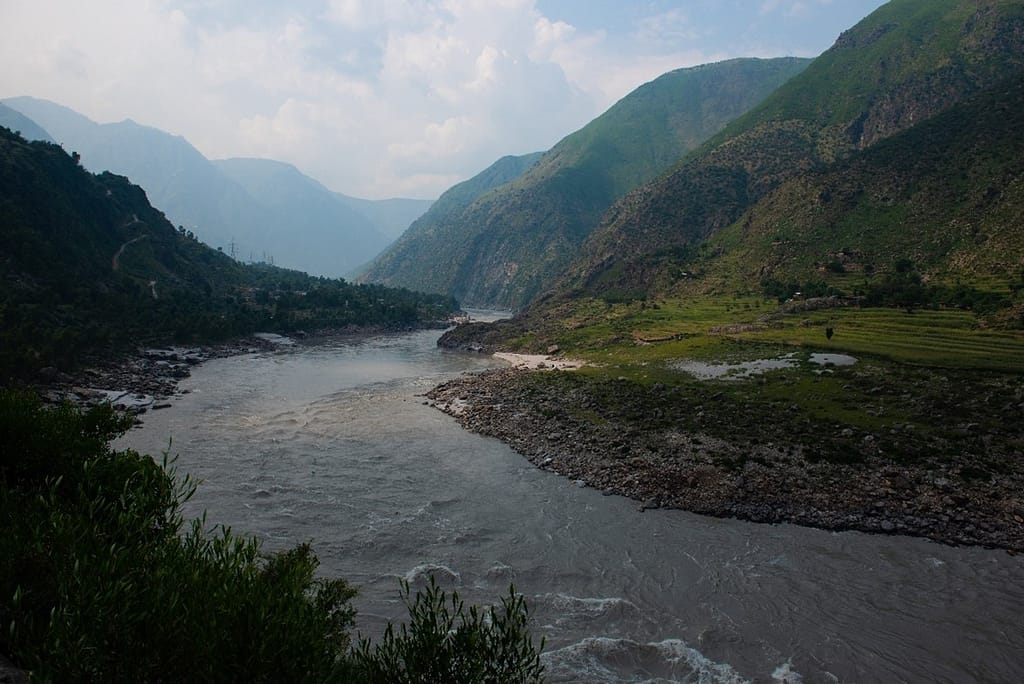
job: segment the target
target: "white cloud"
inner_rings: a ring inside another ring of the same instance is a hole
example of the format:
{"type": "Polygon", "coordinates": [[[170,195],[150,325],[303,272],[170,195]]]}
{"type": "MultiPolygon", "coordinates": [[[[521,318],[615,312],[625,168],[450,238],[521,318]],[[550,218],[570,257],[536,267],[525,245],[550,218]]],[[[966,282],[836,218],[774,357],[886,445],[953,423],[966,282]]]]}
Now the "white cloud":
{"type": "Polygon", "coordinates": [[[270,12],[273,22],[259,22],[259,9],[233,22],[224,10],[213,19],[200,13],[200,6],[173,2],[98,1],[91,3],[45,0],[34,4],[6,4],[0,15],[6,27],[0,52],[8,68],[2,82],[2,96],[29,94],[55,100],[102,122],[126,117],[185,136],[207,156],[268,156],[291,162],[338,191],[369,196],[412,194],[436,197],[455,177],[466,178],[504,154],[542,150],[593,117],[618,96],[660,71],[678,66],[678,56],[636,61],[624,67],[603,53],[604,33],[583,34],[566,22],[546,19],[529,0],[329,0],[318,13],[270,12]]]}
{"type": "Polygon", "coordinates": [[[804,15],[814,7],[818,7],[832,4],[832,0],[763,0],[759,10],[759,14],[765,15],[780,11],[786,16],[793,17],[798,17],[804,15]]]}
{"type": "Polygon", "coordinates": [[[637,21],[633,36],[639,41],[661,45],[678,45],[683,42],[692,43],[697,39],[698,33],[688,13],[681,8],[676,8],[654,15],[643,17],[637,21]]]}
{"type": "Polygon", "coordinates": [[[429,12],[433,3],[428,2],[403,0],[330,0],[327,15],[329,19],[346,28],[359,31],[391,25],[415,23],[425,10],[429,12]]]}
{"type": "MultiPolygon", "coordinates": [[[[584,29],[543,14],[533,0],[244,0],[91,0],[0,1],[0,98],[25,94],[54,100],[101,122],[128,118],[184,136],[209,157],[266,156],[291,162],[335,190],[360,196],[436,196],[452,183],[478,172],[501,156],[544,149],[585,123],[636,86],[674,68],[735,56],[702,46],[697,15],[672,8],[633,24],[584,29]]],[[[763,11],[793,10],[795,0],[764,0],[763,11]]]]}

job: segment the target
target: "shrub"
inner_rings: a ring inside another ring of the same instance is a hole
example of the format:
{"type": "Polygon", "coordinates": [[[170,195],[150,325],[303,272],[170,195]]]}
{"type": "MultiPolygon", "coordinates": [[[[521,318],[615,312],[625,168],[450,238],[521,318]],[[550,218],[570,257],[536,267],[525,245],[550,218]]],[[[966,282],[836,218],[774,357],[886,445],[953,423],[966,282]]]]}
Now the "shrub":
{"type": "Polygon", "coordinates": [[[223,681],[306,681],[326,678],[345,658],[354,611],[349,602],[355,591],[342,580],[316,579],[317,560],[308,544],[271,556],[263,556],[255,539],[239,536],[224,528],[207,529],[202,519],[185,526],[179,510],[195,489],[189,478],[177,479],[167,465],[132,451],[113,452],[107,442],[128,424],[104,407],[81,412],[68,406],[46,409],[26,395],[0,392],[0,432],[4,444],[0,498],[0,597],[0,622],[7,627],[0,645],[40,681],[223,681]]]}
{"type": "Polygon", "coordinates": [[[403,587],[412,622],[397,635],[390,627],[379,645],[350,646],[354,590],[345,580],[316,577],[318,560],[308,543],[269,556],[261,553],[257,540],[206,524],[205,517],[185,524],[180,508],[196,489],[190,477],[178,478],[165,457],[162,464],[132,451],[113,451],[108,442],[130,425],[105,406],[83,412],[68,406],[46,408],[30,395],[0,389],[0,643],[0,650],[42,682],[107,681],[351,681],[418,682],[538,681],[542,668],[526,628],[528,614],[523,599],[511,590],[500,611],[465,608],[456,593],[450,599],[434,585],[412,599],[403,587]]]}
{"type": "Polygon", "coordinates": [[[522,597],[510,586],[509,595],[502,599],[500,609],[492,607],[482,611],[474,605],[467,610],[457,592],[447,595],[431,577],[429,585],[411,598],[408,583],[402,583],[402,595],[410,614],[410,623],[401,625],[398,632],[389,624],[382,640],[374,645],[363,639],[354,651],[349,674],[353,680],[370,684],[409,684],[422,682],[479,683],[522,683],[543,681],[543,669],[538,653],[544,646],[535,647],[527,628],[528,610],[522,597]]]}

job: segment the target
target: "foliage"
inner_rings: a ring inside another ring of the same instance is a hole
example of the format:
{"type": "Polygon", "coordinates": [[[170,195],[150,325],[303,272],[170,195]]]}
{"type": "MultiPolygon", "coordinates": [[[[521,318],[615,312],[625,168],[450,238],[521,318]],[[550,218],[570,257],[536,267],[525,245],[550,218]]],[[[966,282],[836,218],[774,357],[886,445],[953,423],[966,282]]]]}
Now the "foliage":
{"type": "Polygon", "coordinates": [[[34,395],[0,389],[0,626],[0,651],[31,672],[35,681],[366,681],[400,681],[415,666],[422,676],[415,681],[536,681],[541,673],[538,656],[526,630],[527,612],[522,598],[511,592],[501,611],[468,609],[453,595],[450,610],[445,595],[432,585],[428,593],[408,599],[413,625],[398,638],[390,628],[378,648],[364,641],[351,650],[349,631],[355,612],[350,602],[355,590],[344,580],[317,577],[318,560],[308,543],[269,556],[261,553],[258,541],[223,528],[208,527],[204,518],[185,523],[180,508],[196,488],[190,477],[177,478],[168,465],[131,451],[113,451],[108,442],[129,425],[106,406],[82,412],[68,406],[45,408],[34,395]],[[441,675],[441,669],[422,669],[421,663],[446,664],[465,673],[479,673],[480,679],[456,680],[441,675]],[[451,624],[459,619],[456,639],[428,629],[451,624]]]}
{"type": "Polygon", "coordinates": [[[466,608],[457,591],[447,596],[431,576],[429,585],[411,598],[408,582],[402,584],[403,599],[409,611],[410,623],[400,625],[398,633],[389,624],[382,640],[375,644],[363,639],[354,653],[352,674],[354,680],[371,684],[399,684],[421,682],[481,683],[511,684],[542,681],[543,668],[539,656],[543,641],[536,648],[528,631],[528,611],[523,598],[510,587],[509,595],[501,599],[501,609],[491,607],[482,611],[475,606],[466,608]]]}
{"type": "Polygon", "coordinates": [[[171,226],[160,212],[150,206],[143,191],[124,178],[107,173],[96,176],[85,171],[58,146],[42,142],[29,143],[5,129],[0,129],[0,276],[6,284],[0,293],[0,378],[26,376],[43,367],[71,368],[96,351],[155,341],[212,341],[261,330],[281,332],[324,327],[365,326],[408,326],[441,319],[458,307],[451,298],[322,278],[264,265],[245,266],[197,241],[192,232],[171,226]]]}
{"type": "Polygon", "coordinates": [[[335,667],[349,644],[348,631],[354,612],[348,602],[354,592],[344,581],[314,578],[317,561],[308,544],[265,558],[254,539],[241,537],[226,529],[207,529],[201,519],[185,526],[179,509],[195,487],[188,477],[178,481],[166,467],[132,451],[112,451],[107,440],[127,427],[108,407],[81,413],[67,406],[46,410],[32,397],[5,391],[0,394],[0,420],[4,449],[0,470],[0,521],[5,532],[0,539],[0,618],[7,629],[0,639],[0,646],[41,681],[235,681],[317,680],[335,667]],[[39,438],[23,442],[30,421],[41,427],[39,438]],[[45,469],[39,465],[46,455],[58,457],[45,469]]]}
{"type": "Polygon", "coordinates": [[[811,297],[841,296],[846,293],[831,286],[819,279],[809,280],[802,283],[794,280],[783,282],[773,278],[766,278],[761,281],[761,291],[767,296],[776,298],[780,303],[796,296],[811,297]]]}

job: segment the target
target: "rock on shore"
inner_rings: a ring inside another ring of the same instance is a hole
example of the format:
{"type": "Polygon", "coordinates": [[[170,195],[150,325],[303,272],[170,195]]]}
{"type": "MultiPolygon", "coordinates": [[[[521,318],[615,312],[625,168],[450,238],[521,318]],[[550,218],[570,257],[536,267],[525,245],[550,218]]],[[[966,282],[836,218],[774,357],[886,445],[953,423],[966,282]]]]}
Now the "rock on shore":
{"type": "Polygon", "coordinates": [[[345,340],[359,339],[372,335],[407,332],[412,330],[441,328],[448,324],[443,321],[429,321],[421,324],[353,325],[292,333],[288,336],[262,332],[213,344],[198,346],[163,346],[138,349],[131,353],[111,353],[97,358],[72,373],[63,373],[55,368],[43,368],[36,384],[44,400],[53,403],[68,401],[82,407],[108,402],[116,409],[138,416],[148,411],[171,407],[170,401],[178,392],[178,383],[191,375],[192,368],[208,360],[258,352],[287,352],[299,347],[313,346],[345,340]]]}
{"type": "MultiPolygon", "coordinates": [[[[632,497],[644,508],[672,507],[714,516],[770,523],[787,522],[819,528],[921,536],[945,543],[979,545],[1024,551],[1024,474],[1020,458],[1000,476],[970,478],[971,458],[954,450],[910,461],[889,458],[886,451],[920,438],[899,434],[863,434],[848,428],[829,438],[836,447],[856,451],[848,464],[813,457],[814,431],[787,441],[774,432],[732,439],[726,429],[706,429],[716,420],[730,420],[721,408],[698,410],[673,387],[642,388],[620,378],[618,390],[612,380],[569,379],[575,373],[502,369],[464,376],[438,386],[426,395],[433,406],[454,416],[465,429],[501,439],[536,465],[607,493],[632,497]]],[[[917,444],[922,454],[941,447],[930,442],[917,444]]]]}
{"type": "Polygon", "coordinates": [[[169,400],[176,394],[178,383],[191,375],[192,368],[208,360],[241,354],[275,349],[278,345],[272,340],[253,336],[216,345],[192,347],[171,346],[139,349],[135,353],[114,355],[85,366],[71,374],[44,369],[45,389],[41,392],[45,400],[52,402],[70,401],[75,404],[85,406],[108,402],[117,409],[136,415],[170,406],[169,400]]]}

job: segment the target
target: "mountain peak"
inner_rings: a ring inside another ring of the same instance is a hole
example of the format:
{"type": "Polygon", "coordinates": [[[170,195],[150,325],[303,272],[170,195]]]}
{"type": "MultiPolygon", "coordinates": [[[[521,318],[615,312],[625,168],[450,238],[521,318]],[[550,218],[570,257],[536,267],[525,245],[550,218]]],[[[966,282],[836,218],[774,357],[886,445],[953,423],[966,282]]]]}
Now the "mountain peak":
{"type": "Polygon", "coordinates": [[[808,64],[808,60],[785,58],[776,60],[742,59],[672,71],[636,89],[591,123],[567,137],[537,159],[503,158],[458,191],[471,187],[482,191],[462,193],[459,203],[447,192],[421,220],[370,267],[366,279],[455,296],[467,304],[515,308],[524,306],[554,282],[607,208],[629,191],[663,171],[737,115],[743,113],[808,64]],[[507,165],[521,173],[497,183],[507,165]]]}
{"type": "Polygon", "coordinates": [[[676,274],[694,270],[681,264],[692,261],[700,244],[745,216],[759,216],[762,201],[787,183],[795,183],[913,128],[1017,74],[1024,72],[1024,3],[1001,0],[936,0],[928,2],[893,0],[842,35],[835,45],[748,113],[735,120],[670,173],[626,197],[607,214],[560,287],[567,289],[582,287],[593,293],[645,293],[681,285],[676,274]]]}

